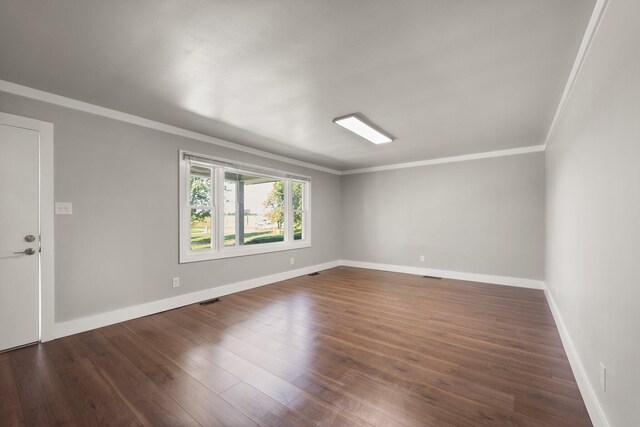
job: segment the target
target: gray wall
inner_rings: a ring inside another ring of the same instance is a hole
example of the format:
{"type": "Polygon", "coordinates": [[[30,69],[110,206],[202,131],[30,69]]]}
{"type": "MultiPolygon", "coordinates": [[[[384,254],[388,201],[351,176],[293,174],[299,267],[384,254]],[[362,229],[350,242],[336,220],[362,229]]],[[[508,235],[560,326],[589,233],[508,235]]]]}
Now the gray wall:
{"type": "Polygon", "coordinates": [[[556,302],[589,379],[612,426],[639,426],[640,420],[640,224],[640,57],[638,53],[640,4],[637,0],[612,0],[609,5],[555,134],[547,149],[547,284],[556,302]],[[602,393],[599,383],[599,362],[604,363],[608,370],[607,391],[602,393]]]}
{"type": "Polygon", "coordinates": [[[63,321],[235,282],[338,259],[340,250],[340,177],[274,161],[149,129],[6,94],[0,92],[0,111],[55,123],[55,200],[73,202],[73,216],[55,216],[56,270],[56,321],[63,321]],[[312,176],[313,234],[312,248],[178,265],[178,149],[183,149],[281,169],[312,176]],[[181,288],[171,288],[174,275],[181,278],[181,288]],[[289,257],[295,257],[296,265],[290,266],[289,257]]]}
{"type": "Polygon", "coordinates": [[[342,206],[343,212],[342,259],[353,260],[533,279],[543,279],[544,272],[544,155],[540,153],[529,154],[344,176],[342,178],[342,206]],[[425,255],[426,263],[419,262],[420,255],[425,255]]]}

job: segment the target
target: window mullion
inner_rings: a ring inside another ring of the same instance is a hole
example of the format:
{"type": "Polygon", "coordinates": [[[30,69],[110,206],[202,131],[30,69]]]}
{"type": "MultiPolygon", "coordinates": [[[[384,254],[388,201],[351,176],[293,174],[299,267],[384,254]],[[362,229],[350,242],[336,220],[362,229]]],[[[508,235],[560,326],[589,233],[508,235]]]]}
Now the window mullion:
{"type": "Polygon", "coordinates": [[[186,164],[183,176],[185,180],[184,185],[182,186],[184,193],[183,205],[181,206],[184,217],[183,223],[181,225],[184,236],[181,240],[182,249],[183,253],[188,253],[191,249],[191,203],[190,192],[191,186],[190,182],[191,180],[191,161],[187,161],[186,164]]]}
{"type": "Polygon", "coordinates": [[[217,181],[214,168],[211,168],[209,176],[211,181],[210,196],[210,203],[209,207],[210,217],[210,232],[211,250],[214,251],[216,250],[216,246],[215,239],[217,234],[216,229],[216,223],[215,223],[217,216],[214,208],[216,204],[215,198],[217,181]]]}
{"type": "Polygon", "coordinates": [[[284,210],[284,243],[290,243],[293,239],[293,217],[292,212],[293,208],[292,197],[293,194],[292,189],[292,183],[291,179],[285,179],[284,210]]]}
{"type": "Polygon", "coordinates": [[[244,204],[243,197],[244,197],[243,190],[241,183],[238,178],[235,182],[235,192],[236,196],[235,211],[235,247],[243,245],[244,233],[241,229],[243,217],[243,208],[244,204]]]}
{"type": "Polygon", "coordinates": [[[308,182],[303,184],[302,220],[302,240],[309,242],[310,240],[310,220],[311,212],[310,208],[311,200],[311,191],[310,186],[312,185],[308,182]]]}
{"type": "Polygon", "coordinates": [[[224,169],[221,167],[215,167],[215,175],[216,179],[215,184],[216,193],[215,198],[215,206],[216,228],[217,233],[216,238],[216,252],[220,252],[224,246],[224,174],[224,169]]]}

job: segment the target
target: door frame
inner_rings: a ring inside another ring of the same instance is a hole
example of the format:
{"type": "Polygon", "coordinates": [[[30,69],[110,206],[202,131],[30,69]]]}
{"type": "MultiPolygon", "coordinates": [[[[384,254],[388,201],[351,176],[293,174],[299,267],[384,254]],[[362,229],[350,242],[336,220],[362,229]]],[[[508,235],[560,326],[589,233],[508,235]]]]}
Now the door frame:
{"type": "Polygon", "coordinates": [[[40,341],[44,342],[55,338],[54,334],[55,314],[54,235],[54,127],[52,123],[0,112],[0,124],[32,130],[39,132],[39,190],[40,246],[41,250],[40,257],[40,280],[39,287],[40,291],[39,314],[40,341]]]}

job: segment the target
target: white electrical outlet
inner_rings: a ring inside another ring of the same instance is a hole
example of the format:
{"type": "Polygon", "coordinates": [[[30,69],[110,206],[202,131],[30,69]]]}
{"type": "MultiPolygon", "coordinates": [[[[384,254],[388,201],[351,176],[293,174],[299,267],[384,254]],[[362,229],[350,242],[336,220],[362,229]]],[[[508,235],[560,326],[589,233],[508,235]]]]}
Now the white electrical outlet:
{"type": "Polygon", "coordinates": [[[420,255],[420,262],[425,262],[425,257],[424,255],[420,255]]]}
{"type": "Polygon", "coordinates": [[[290,259],[290,265],[294,265],[295,263],[295,259],[296,258],[292,257],[290,259]]]}
{"type": "Polygon", "coordinates": [[[172,282],[173,288],[176,288],[180,286],[180,278],[178,277],[174,277],[172,282]]]}
{"type": "Polygon", "coordinates": [[[600,362],[600,385],[603,392],[606,392],[606,379],[607,381],[606,374],[606,368],[602,362],[600,362]]]}

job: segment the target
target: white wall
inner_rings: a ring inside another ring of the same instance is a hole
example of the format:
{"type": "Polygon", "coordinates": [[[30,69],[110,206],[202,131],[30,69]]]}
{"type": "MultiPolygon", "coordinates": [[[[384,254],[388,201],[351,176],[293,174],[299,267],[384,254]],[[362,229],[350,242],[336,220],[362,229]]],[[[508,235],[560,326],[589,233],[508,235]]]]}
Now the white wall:
{"type": "Polygon", "coordinates": [[[590,383],[611,425],[616,426],[640,426],[640,96],[640,2],[636,0],[611,0],[555,134],[547,148],[547,219],[546,280],[590,383]],[[602,392],[599,383],[599,362],[607,366],[607,392],[602,392]]]}
{"type": "Polygon", "coordinates": [[[55,316],[57,323],[197,291],[340,259],[340,177],[283,163],[157,131],[0,92],[0,111],[54,123],[55,141],[55,201],[73,202],[73,216],[55,216],[55,287],[55,316]],[[313,236],[312,247],[297,250],[178,265],[178,149],[212,155],[312,176],[313,236]],[[172,277],[181,277],[181,288],[172,288],[172,277]],[[295,257],[296,265],[290,266],[289,257],[295,257]]]}
{"type": "Polygon", "coordinates": [[[544,274],[544,153],[518,155],[352,175],[342,176],[342,259],[480,274],[542,280],[544,274]],[[425,255],[425,263],[419,261],[420,255],[425,255]]]}
{"type": "Polygon", "coordinates": [[[74,216],[56,217],[56,321],[64,321],[292,269],[288,257],[296,256],[296,268],[342,258],[354,260],[504,276],[538,279],[544,277],[545,211],[543,159],[546,155],[546,281],[589,380],[611,426],[640,426],[640,285],[640,190],[640,58],[638,54],[640,3],[636,0],[612,0],[546,154],[531,154],[339,177],[265,159],[200,142],[11,95],[0,92],[0,111],[55,123],[55,200],[74,202],[74,216]],[[177,156],[179,148],[307,174],[313,177],[313,246],[309,249],[182,265],[178,264],[177,156]],[[608,368],[607,393],[599,389],[599,362],[608,368]],[[181,276],[181,289],[170,287],[173,276],[181,276]],[[419,263],[419,255],[426,255],[426,263],[419,263]]]}

